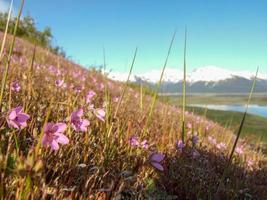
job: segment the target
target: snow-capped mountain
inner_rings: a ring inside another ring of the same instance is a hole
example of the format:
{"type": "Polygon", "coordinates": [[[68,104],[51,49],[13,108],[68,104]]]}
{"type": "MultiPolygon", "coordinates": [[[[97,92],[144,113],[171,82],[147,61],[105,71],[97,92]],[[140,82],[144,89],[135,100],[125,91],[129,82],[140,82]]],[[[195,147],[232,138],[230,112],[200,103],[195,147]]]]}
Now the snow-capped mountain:
{"type": "MultiPolygon", "coordinates": [[[[198,68],[197,68],[187,74],[187,78],[188,86],[187,91],[193,93],[239,93],[248,92],[251,86],[253,79],[255,75],[255,72],[243,71],[234,71],[226,69],[213,66],[207,66],[198,68]]],[[[176,93],[181,92],[183,77],[183,71],[178,69],[170,68],[166,68],[164,73],[163,80],[161,88],[161,92],[176,93]]],[[[159,80],[161,74],[161,70],[155,70],[155,69],[148,72],[140,74],[135,74],[130,77],[130,81],[138,83],[142,82],[153,88],[159,80]]],[[[259,72],[258,77],[256,88],[255,92],[262,92],[267,93],[267,75],[259,72]]],[[[127,80],[128,73],[117,73],[111,72],[108,77],[114,80],[123,81],[127,80]]]]}
{"type": "MultiPolygon", "coordinates": [[[[216,82],[237,77],[239,77],[247,79],[251,79],[255,76],[255,72],[243,71],[234,71],[213,66],[208,66],[206,67],[202,67],[194,69],[192,72],[187,74],[187,81],[191,83],[202,81],[209,82],[216,82]]],[[[141,74],[135,74],[130,77],[130,81],[134,81],[142,79],[142,80],[147,82],[154,83],[158,82],[161,74],[161,70],[155,69],[153,69],[149,71],[141,74]]],[[[183,71],[181,70],[176,69],[172,68],[166,68],[164,74],[163,78],[163,82],[171,82],[176,83],[183,80],[183,71]]],[[[128,74],[129,73],[111,72],[108,77],[114,80],[123,81],[127,80],[128,74]]],[[[266,75],[259,73],[258,78],[267,80],[267,75],[266,75]]]]}

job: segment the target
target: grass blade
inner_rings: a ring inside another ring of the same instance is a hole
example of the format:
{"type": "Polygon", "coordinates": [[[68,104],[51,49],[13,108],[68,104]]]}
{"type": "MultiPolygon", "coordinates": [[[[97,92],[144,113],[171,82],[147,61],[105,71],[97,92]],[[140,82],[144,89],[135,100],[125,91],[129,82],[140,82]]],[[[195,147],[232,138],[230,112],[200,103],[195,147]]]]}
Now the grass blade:
{"type": "Polygon", "coordinates": [[[13,50],[15,42],[17,30],[17,28],[19,24],[20,19],[24,4],[24,0],[21,0],[21,4],[18,15],[16,21],[13,33],[13,36],[10,49],[9,48],[8,60],[5,69],[1,85],[0,98],[0,112],[2,109],[2,104],[3,96],[5,89],[8,74],[9,66],[10,68],[11,57],[13,53],[13,50]]]}
{"type": "MultiPolygon", "coordinates": [[[[28,102],[30,102],[30,101],[32,97],[32,91],[33,91],[32,87],[33,69],[35,60],[36,52],[36,44],[35,44],[33,49],[33,53],[31,61],[29,70],[28,75],[28,93],[27,91],[28,102]]],[[[26,104],[26,106],[25,111],[27,112],[29,108],[29,104],[30,103],[26,104]]]]}
{"type": "Polygon", "coordinates": [[[253,83],[251,89],[248,99],[248,102],[247,102],[245,111],[241,122],[237,133],[235,141],[230,154],[229,159],[225,168],[221,179],[216,193],[215,196],[215,197],[218,196],[220,188],[221,188],[224,180],[228,173],[230,165],[232,161],[235,150],[239,139],[244,125],[248,110],[251,100],[256,84],[256,82],[258,74],[259,68],[257,68],[256,75],[255,75],[253,83]]]}
{"type": "Polygon", "coordinates": [[[13,4],[13,0],[11,0],[10,6],[9,9],[8,16],[7,20],[4,34],[1,46],[0,55],[0,62],[1,62],[3,54],[3,52],[5,45],[7,34],[10,20],[12,11],[13,4]]]}
{"type": "Polygon", "coordinates": [[[174,41],[176,34],[176,29],[172,37],[170,45],[168,51],[166,59],[164,64],[162,70],[161,74],[160,79],[157,85],[156,90],[154,93],[154,94],[150,108],[150,110],[144,127],[143,131],[146,132],[147,130],[148,125],[149,127],[150,119],[151,119],[155,104],[158,94],[159,91],[161,86],[162,81],[166,66],[167,66],[168,61],[171,51],[174,41]]]}
{"type": "Polygon", "coordinates": [[[245,111],[239,128],[237,134],[234,144],[229,157],[229,161],[231,162],[236,147],[242,131],[244,124],[246,118],[249,105],[251,101],[252,96],[256,85],[257,75],[258,77],[258,72],[259,68],[257,68],[256,75],[255,75],[251,90],[249,96],[245,111]]]}
{"type": "Polygon", "coordinates": [[[186,133],[185,126],[185,116],[186,100],[186,56],[187,40],[187,31],[185,28],[185,33],[184,54],[184,69],[183,86],[183,97],[182,114],[182,134],[181,138],[183,143],[185,142],[185,131],[186,133]]]}
{"type": "Polygon", "coordinates": [[[117,114],[121,104],[126,91],[128,86],[127,84],[128,84],[130,77],[132,73],[133,67],[135,62],[138,49],[137,47],[136,47],[134,55],[130,69],[130,71],[129,71],[127,79],[123,88],[123,90],[118,103],[115,111],[114,118],[116,118],[117,114]]]}

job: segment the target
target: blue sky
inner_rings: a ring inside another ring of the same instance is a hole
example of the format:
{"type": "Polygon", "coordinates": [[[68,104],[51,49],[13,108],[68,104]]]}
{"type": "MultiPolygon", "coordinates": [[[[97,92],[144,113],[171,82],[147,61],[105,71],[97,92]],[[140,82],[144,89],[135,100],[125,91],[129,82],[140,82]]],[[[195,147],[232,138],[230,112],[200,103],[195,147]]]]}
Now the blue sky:
{"type": "MultiPolygon", "coordinates": [[[[103,61],[103,45],[106,50],[107,67],[117,71],[123,72],[128,70],[136,45],[139,49],[134,71],[139,72],[162,67],[173,32],[177,27],[177,35],[168,66],[174,68],[181,68],[183,63],[183,39],[185,25],[188,30],[188,65],[190,70],[197,67],[211,65],[237,70],[248,70],[255,71],[256,67],[260,66],[262,72],[267,73],[267,0],[261,0],[180,0],[75,0],[25,0],[24,15],[28,13],[35,19],[40,30],[46,26],[51,26],[55,38],[54,43],[63,47],[69,56],[77,62],[83,65],[101,65],[103,61]]],[[[18,7],[19,1],[15,0],[15,6],[18,7]]]]}

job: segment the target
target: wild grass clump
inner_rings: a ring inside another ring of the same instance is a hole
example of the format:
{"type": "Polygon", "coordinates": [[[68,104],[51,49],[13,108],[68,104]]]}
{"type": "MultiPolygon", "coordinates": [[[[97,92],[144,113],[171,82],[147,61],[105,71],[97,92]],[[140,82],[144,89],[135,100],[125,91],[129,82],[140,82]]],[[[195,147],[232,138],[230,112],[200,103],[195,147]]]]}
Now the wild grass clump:
{"type": "MultiPolygon", "coordinates": [[[[168,198],[185,199],[213,199],[228,161],[228,156],[236,138],[232,132],[205,118],[195,115],[190,112],[184,112],[186,136],[184,141],[181,141],[182,125],[182,111],[178,108],[159,101],[155,101],[153,96],[139,92],[140,88],[125,87],[125,84],[109,80],[97,70],[93,69],[87,70],[46,50],[17,38],[11,59],[1,107],[0,130],[0,160],[1,172],[0,193],[1,199],[61,199],[65,198],[76,199],[111,199],[115,198],[134,199],[164,199],[168,198]],[[151,112],[151,101],[154,105],[151,112]]],[[[267,183],[266,170],[262,164],[264,157],[260,149],[255,149],[245,140],[239,139],[232,158],[226,178],[218,193],[221,199],[263,199],[266,194],[267,183]]],[[[10,37],[8,37],[3,59],[0,66],[0,76],[3,80],[3,72],[7,62],[7,53],[10,46],[10,37]]]]}

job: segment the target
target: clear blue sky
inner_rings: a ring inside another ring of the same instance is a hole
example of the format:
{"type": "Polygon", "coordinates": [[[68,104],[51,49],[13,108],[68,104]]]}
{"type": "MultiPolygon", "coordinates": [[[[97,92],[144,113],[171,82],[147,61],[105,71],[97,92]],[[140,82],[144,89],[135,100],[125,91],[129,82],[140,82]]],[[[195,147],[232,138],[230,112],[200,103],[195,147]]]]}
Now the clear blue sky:
{"type": "MultiPolygon", "coordinates": [[[[164,62],[172,34],[176,27],[178,32],[168,67],[182,68],[184,27],[187,26],[188,32],[188,65],[190,69],[201,66],[212,65],[232,69],[255,70],[259,64],[261,71],[267,73],[267,0],[261,0],[146,0],[47,0],[25,0],[24,15],[28,13],[36,20],[38,27],[51,26],[55,39],[55,43],[63,47],[69,56],[82,65],[103,64],[102,48],[105,47],[108,67],[118,71],[127,71],[131,62],[135,47],[139,46],[139,50],[135,68],[135,72],[141,72],[153,68],[161,68],[164,62]]],[[[18,7],[19,0],[15,0],[16,7],[18,7]]]]}

